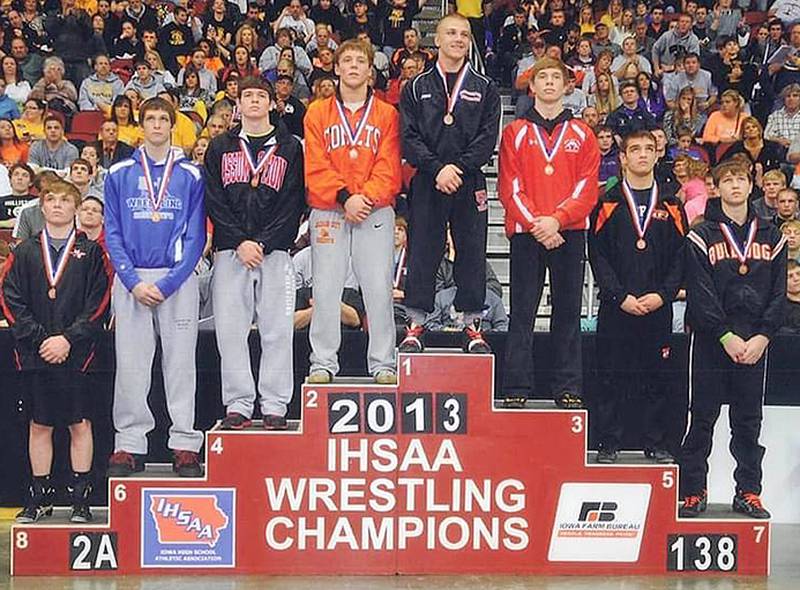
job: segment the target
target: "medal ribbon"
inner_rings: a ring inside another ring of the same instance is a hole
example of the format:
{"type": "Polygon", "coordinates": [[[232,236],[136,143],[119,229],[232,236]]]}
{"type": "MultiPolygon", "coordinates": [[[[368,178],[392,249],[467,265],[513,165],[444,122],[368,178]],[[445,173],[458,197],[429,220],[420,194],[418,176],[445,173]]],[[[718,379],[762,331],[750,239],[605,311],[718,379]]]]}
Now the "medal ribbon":
{"type": "Polygon", "coordinates": [[[51,288],[55,288],[62,276],[69,260],[70,254],[76,240],[76,230],[73,228],[62,250],[54,270],[51,254],[49,237],[46,228],[41,232],[41,245],[47,281],[51,288]]]}
{"type": "Polygon", "coordinates": [[[448,103],[446,113],[452,115],[457,102],[458,102],[458,96],[465,79],[467,71],[467,65],[466,61],[457,75],[456,80],[453,86],[452,92],[448,92],[447,78],[438,61],[437,60],[436,65],[437,71],[443,82],[444,88],[448,103]]]}
{"type": "Polygon", "coordinates": [[[552,150],[548,150],[546,143],[539,129],[538,125],[532,123],[531,125],[538,144],[544,156],[547,163],[550,164],[558,151],[565,135],[568,125],[567,121],[561,124],[561,129],[552,150]]]}
{"type": "Polygon", "coordinates": [[[364,107],[362,116],[357,123],[355,131],[352,128],[346,115],[344,107],[338,97],[334,101],[337,107],[340,119],[346,131],[348,143],[352,147],[356,147],[357,142],[368,120],[373,104],[374,94],[371,94],[364,107]]]}
{"type": "Polygon", "coordinates": [[[754,240],[757,230],[757,216],[751,221],[743,251],[738,245],[731,229],[726,223],[719,223],[720,228],[727,243],[741,264],[745,264],[747,259],[747,255],[754,240]]]}
{"type": "Polygon", "coordinates": [[[141,151],[141,162],[143,170],[149,198],[153,212],[157,212],[160,208],[166,195],[167,188],[175,159],[173,152],[171,148],[167,158],[164,170],[157,193],[154,187],[153,181],[146,154],[144,148],[141,151]]]}
{"type": "Polygon", "coordinates": [[[273,145],[261,159],[256,166],[254,165],[252,156],[246,141],[240,137],[240,146],[251,174],[251,179],[258,176],[267,166],[279,146],[277,144],[273,145]]]}
{"type": "Polygon", "coordinates": [[[657,183],[654,182],[651,191],[649,202],[645,213],[643,222],[640,222],[637,206],[632,190],[626,181],[622,182],[622,191],[629,209],[635,230],[639,239],[644,239],[647,230],[652,220],[652,216],[657,204],[658,198],[658,190],[657,183]]]}
{"type": "Polygon", "coordinates": [[[406,249],[407,248],[403,247],[400,253],[393,283],[393,288],[398,288],[405,264],[406,254],[406,249]]]}

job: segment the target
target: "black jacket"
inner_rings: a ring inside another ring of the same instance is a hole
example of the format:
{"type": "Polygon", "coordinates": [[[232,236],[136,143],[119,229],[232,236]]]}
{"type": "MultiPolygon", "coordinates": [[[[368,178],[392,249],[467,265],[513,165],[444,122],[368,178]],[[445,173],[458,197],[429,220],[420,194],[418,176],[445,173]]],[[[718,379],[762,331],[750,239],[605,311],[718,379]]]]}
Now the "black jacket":
{"type": "Polygon", "coordinates": [[[497,144],[501,111],[499,94],[494,84],[467,64],[467,72],[454,113],[455,123],[447,127],[443,121],[446,111],[446,90],[436,67],[417,76],[403,87],[400,104],[402,149],[404,158],[422,174],[435,177],[444,165],[451,163],[457,165],[466,176],[478,174],[481,167],[489,161],[497,144]]]}
{"type": "MultiPolygon", "coordinates": [[[[0,303],[16,342],[15,358],[18,370],[29,370],[49,366],[38,354],[39,347],[47,337],[63,334],[72,345],[67,363],[70,368],[85,371],[91,363],[95,342],[102,325],[109,302],[111,285],[102,248],[79,231],[63,275],[57,285],[57,297],[52,301],[48,296],[49,285],[46,279],[40,233],[20,244],[9,256],[0,278],[0,303]]],[[[57,254],[51,246],[51,255],[55,264],[57,254]]]]}
{"type": "Polygon", "coordinates": [[[748,272],[743,275],[738,272],[740,263],[726,242],[720,226],[721,221],[729,224],[741,248],[755,213],[749,207],[747,224],[739,226],[725,216],[719,199],[711,199],[707,204],[704,221],[689,231],[686,250],[687,304],[687,323],[692,330],[718,339],[730,331],[745,339],[761,333],[770,339],[782,323],[784,315],[787,265],[786,242],[779,229],[772,224],[759,221],[753,246],[747,257],[748,272]]]}
{"type": "MultiPolygon", "coordinates": [[[[271,162],[261,177],[261,184],[255,190],[250,184],[251,174],[240,148],[240,127],[222,134],[212,140],[205,157],[206,187],[206,210],[214,225],[213,245],[216,250],[235,249],[242,241],[251,240],[262,243],[265,255],[274,250],[288,250],[292,247],[298,231],[300,217],[305,207],[303,152],[300,142],[287,131],[284,125],[279,124],[267,145],[279,145],[271,162]]],[[[254,160],[255,165],[263,154],[259,152],[254,160]]]]}
{"type": "Polygon", "coordinates": [[[674,193],[659,185],[658,201],[650,224],[645,234],[646,248],[640,251],[636,246],[638,238],[620,183],[600,198],[592,214],[588,242],[591,267],[599,287],[601,302],[619,306],[628,294],[638,298],[647,293],[658,293],[666,305],[670,305],[681,285],[683,270],[681,251],[688,225],[682,206],[674,193]]]}

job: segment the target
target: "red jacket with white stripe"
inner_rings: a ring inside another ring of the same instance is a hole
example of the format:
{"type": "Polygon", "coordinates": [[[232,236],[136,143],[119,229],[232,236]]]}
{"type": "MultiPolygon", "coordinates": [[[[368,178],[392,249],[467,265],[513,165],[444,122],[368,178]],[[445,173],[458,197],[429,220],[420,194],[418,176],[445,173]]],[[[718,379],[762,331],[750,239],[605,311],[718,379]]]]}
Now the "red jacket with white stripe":
{"type": "Polygon", "coordinates": [[[501,140],[499,160],[499,195],[506,212],[505,226],[507,235],[530,232],[536,217],[551,216],[558,220],[562,230],[580,230],[588,228],[588,216],[598,200],[598,177],[600,156],[595,134],[583,121],[572,119],[571,113],[566,110],[553,120],[545,120],[534,108],[523,118],[517,119],[505,127],[501,140]],[[551,163],[555,173],[548,175],[545,171],[547,162],[533,126],[538,126],[539,135],[549,151],[557,148],[551,163]]]}

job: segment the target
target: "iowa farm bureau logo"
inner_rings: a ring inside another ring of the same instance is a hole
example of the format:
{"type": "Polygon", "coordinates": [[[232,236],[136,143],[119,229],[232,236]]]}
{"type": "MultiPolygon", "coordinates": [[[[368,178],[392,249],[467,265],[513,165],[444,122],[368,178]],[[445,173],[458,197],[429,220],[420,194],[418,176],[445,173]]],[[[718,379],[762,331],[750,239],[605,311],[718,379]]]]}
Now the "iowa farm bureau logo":
{"type": "Polygon", "coordinates": [[[235,566],[235,489],[160,489],[144,488],[142,492],[142,567],[185,568],[215,568],[235,566]]]}
{"type": "Polygon", "coordinates": [[[617,520],[618,503],[614,501],[597,501],[591,500],[582,502],[576,520],[567,520],[559,523],[558,537],[614,537],[618,538],[635,537],[643,523],[634,521],[628,522],[621,522],[617,520]]]}
{"type": "Polygon", "coordinates": [[[578,519],[579,522],[612,522],[615,518],[615,512],[618,506],[616,502],[583,502],[578,519]]]}

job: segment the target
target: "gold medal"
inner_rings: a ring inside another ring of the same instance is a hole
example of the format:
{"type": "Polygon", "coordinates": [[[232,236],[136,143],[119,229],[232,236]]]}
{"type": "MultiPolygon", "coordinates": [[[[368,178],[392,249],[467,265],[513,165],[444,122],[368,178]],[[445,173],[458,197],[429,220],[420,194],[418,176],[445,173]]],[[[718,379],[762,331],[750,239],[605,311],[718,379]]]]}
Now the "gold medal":
{"type": "Polygon", "coordinates": [[[738,269],[739,274],[742,275],[746,275],[748,272],[748,266],[745,264],[741,264],[738,269]]]}
{"type": "Polygon", "coordinates": [[[358,150],[354,147],[349,150],[349,156],[351,160],[356,160],[358,157],[358,150]]]}
{"type": "Polygon", "coordinates": [[[644,239],[640,239],[636,241],[636,246],[638,250],[642,250],[646,249],[646,242],[644,239]]]}
{"type": "Polygon", "coordinates": [[[157,211],[153,211],[151,215],[151,220],[156,223],[160,222],[161,218],[161,214],[157,211]]]}
{"type": "Polygon", "coordinates": [[[251,181],[250,183],[252,188],[258,188],[259,184],[259,180],[258,175],[254,175],[253,177],[252,175],[251,181]]]}
{"type": "Polygon", "coordinates": [[[56,291],[55,287],[51,287],[48,291],[48,295],[49,299],[54,300],[56,299],[56,291]]]}
{"type": "Polygon", "coordinates": [[[545,174],[549,176],[553,175],[555,171],[553,166],[549,163],[545,165],[544,170],[545,174]]]}
{"type": "Polygon", "coordinates": [[[444,115],[443,121],[445,125],[449,126],[453,125],[454,121],[454,116],[450,113],[448,113],[444,115]]]}

